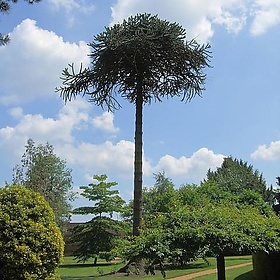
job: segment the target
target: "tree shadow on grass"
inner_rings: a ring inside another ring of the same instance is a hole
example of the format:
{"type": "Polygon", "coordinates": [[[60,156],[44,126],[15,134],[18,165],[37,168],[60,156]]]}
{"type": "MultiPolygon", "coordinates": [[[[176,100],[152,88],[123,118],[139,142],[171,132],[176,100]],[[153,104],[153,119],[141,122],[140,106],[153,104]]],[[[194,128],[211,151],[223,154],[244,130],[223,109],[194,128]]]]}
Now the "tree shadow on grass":
{"type": "Polygon", "coordinates": [[[91,267],[96,268],[101,266],[105,267],[106,266],[112,266],[117,264],[111,263],[102,263],[95,265],[91,263],[72,263],[70,264],[60,264],[60,266],[58,267],[65,268],[69,268],[86,267],[91,267]]]}
{"type": "Polygon", "coordinates": [[[235,280],[252,280],[253,278],[253,271],[248,271],[250,272],[247,272],[238,276],[233,279],[235,280]]]}

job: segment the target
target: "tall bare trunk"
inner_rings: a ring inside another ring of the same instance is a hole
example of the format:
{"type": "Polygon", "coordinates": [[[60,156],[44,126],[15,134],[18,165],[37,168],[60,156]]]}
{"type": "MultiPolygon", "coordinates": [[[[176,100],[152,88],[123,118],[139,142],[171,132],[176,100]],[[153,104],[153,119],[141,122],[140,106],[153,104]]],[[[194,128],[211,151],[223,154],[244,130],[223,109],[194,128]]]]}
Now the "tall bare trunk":
{"type": "Polygon", "coordinates": [[[133,221],[133,235],[138,237],[140,233],[140,229],[142,225],[142,145],[143,147],[142,140],[142,112],[143,106],[142,85],[142,81],[140,80],[137,85],[136,93],[137,95],[136,99],[135,128],[135,147],[134,170],[134,198],[133,221]]]}

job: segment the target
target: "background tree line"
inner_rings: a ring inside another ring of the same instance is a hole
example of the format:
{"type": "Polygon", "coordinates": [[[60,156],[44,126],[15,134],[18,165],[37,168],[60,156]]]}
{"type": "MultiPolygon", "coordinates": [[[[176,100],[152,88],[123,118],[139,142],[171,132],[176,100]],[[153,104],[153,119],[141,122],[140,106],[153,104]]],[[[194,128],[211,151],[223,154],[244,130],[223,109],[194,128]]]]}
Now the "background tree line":
{"type": "MultiPolygon", "coordinates": [[[[155,186],[143,188],[143,225],[140,235],[132,238],[133,218],[133,201],[126,202],[120,197],[116,182],[108,182],[106,174],[93,176],[94,182],[86,186],[81,186],[82,195],[91,202],[92,206],[82,206],[71,211],[69,198],[73,200],[71,170],[67,168],[66,163],[55,154],[53,147],[49,143],[36,145],[33,140],[29,138],[20,165],[15,166],[12,185],[23,185],[25,188],[40,194],[46,199],[54,212],[56,223],[62,227],[72,214],[95,215],[91,220],[74,228],[70,242],[78,243],[78,249],[73,253],[78,261],[84,261],[92,257],[97,261],[97,256],[109,261],[116,257],[121,257],[125,260],[144,260],[146,273],[152,273],[159,268],[165,276],[165,263],[182,266],[200,257],[206,260],[208,256],[217,256],[219,279],[225,279],[224,266],[224,257],[228,255],[236,255],[263,252],[278,252],[280,248],[280,222],[278,217],[279,201],[279,193],[267,186],[262,174],[244,161],[235,159],[231,157],[225,158],[221,166],[214,171],[209,170],[206,175],[206,179],[198,185],[184,184],[177,188],[164,172],[155,174],[155,186]]],[[[279,184],[279,176],[276,183],[279,184]]]]}

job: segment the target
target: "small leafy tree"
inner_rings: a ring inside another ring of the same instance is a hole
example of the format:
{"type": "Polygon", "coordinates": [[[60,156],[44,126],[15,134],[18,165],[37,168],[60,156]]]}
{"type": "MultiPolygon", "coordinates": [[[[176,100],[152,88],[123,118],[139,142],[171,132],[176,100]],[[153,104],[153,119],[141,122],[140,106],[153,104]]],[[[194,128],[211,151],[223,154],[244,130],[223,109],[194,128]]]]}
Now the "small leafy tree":
{"type": "MultiPolygon", "coordinates": [[[[11,7],[10,3],[16,3],[19,1],[17,0],[1,0],[0,3],[0,13],[5,14],[6,14],[10,11],[11,7]]],[[[9,43],[10,39],[8,35],[3,35],[1,32],[0,34],[0,46],[3,45],[7,45],[5,44],[9,43]]],[[[40,0],[24,0],[30,4],[36,3],[42,1],[40,0]]]]}
{"type": "Polygon", "coordinates": [[[67,168],[65,161],[60,159],[54,152],[53,146],[48,143],[45,145],[40,144],[36,146],[34,140],[28,139],[25,152],[22,157],[21,161],[21,165],[17,165],[14,169],[13,180],[13,184],[20,184],[43,195],[52,208],[55,214],[57,223],[61,226],[63,226],[65,222],[69,220],[71,206],[69,202],[74,199],[74,194],[72,191],[72,181],[71,170],[67,168]]]}
{"type": "Polygon", "coordinates": [[[82,196],[95,203],[93,206],[85,206],[74,209],[73,213],[85,215],[92,214],[96,216],[92,220],[83,224],[76,226],[73,230],[73,235],[70,242],[77,242],[79,246],[77,250],[73,253],[78,261],[84,261],[92,257],[96,258],[94,262],[96,264],[97,260],[97,256],[101,254],[110,260],[110,253],[116,246],[121,234],[124,234],[124,223],[117,220],[113,219],[113,215],[122,212],[122,208],[125,202],[119,195],[119,190],[111,190],[110,188],[118,184],[115,182],[106,182],[107,177],[104,173],[103,175],[94,175],[94,179],[99,183],[91,183],[87,186],[83,186],[79,187],[83,190],[82,196]]]}
{"type": "Polygon", "coordinates": [[[93,42],[88,44],[92,49],[90,56],[92,60],[90,67],[86,68],[81,67],[79,71],[75,72],[74,65],[71,65],[62,72],[63,85],[57,89],[65,101],[70,100],[80,94],[90,96],[90,101],[98,106],[106,107],[110,110],[118,109],[120,105],[117,99],[118,94],[135,105],[135,145],[134,168],[134,194],[133,235],[139,235],[142,222],[142,152],[143,148],[142,139],[142,112],[144,104],[149,104],[153,101],[161,101],[166,97],[173,97],[178,96],[182,100],[189,101],[204,90],[206,75],[203,71],[209,64],[210,54],[208,45],[200,45],[194,40],[186,41],[186,32],[179,24],[166,21],[150,14],[137,14],[118,24],[106,28],[105,31],[95,36],[93,42]]]}
{"type": "MultiPolygon", "coordinates": [[[[279,229],[280,223],[271,208],[263,199],[260,193],[245,188],[238,193],[234,193],[219,187],[215,181],[206,181],[199,186],[193,185],[184,185],[174,192],[173,185],[163,176],[159,176],[155,186],[160,186],[161,192],[157,193],[157,188],[151,188],[150,200],[144,201],[144,209],[153,209],[145,214],[144,225],[140,237],[135,239],[124,251],[126,256],[136,259],[144,259],[146,263],[146,271],[153,273],[157,264],[165,275],[164,268],[165,262],[182,265],[199,257],[205,257],[209,255],[216,256],[219,276],[219,280],[224,278],[224,256],[230,254],[241,254],[262,251],[276,251],[280,244],[280,233],[279,229]],[[163,201],[166,207],[161,207],[163,201]],[[153,196],[154,192],[158,194],[153,196]]],[[[142,196],[145,200],[146,193],[142,196]]]]}
{"type": "Polygon", "coordinates": [[[57,267],[62,260],[64,245],[61,233],[55,221],[55,217],[53,211],[43,197],[39,193],[29,190],[22,186],[7,186],[0,189],[0,279],[6,280],[15,279],[21,280],[40,279],[46,279],[54,274],[57,267]]]}
{"type": "Polygon", "coordinates": [[[125,202],[119,195],[119,191],[110,189],[118,184],[115,182],[107,182],[107,175],[103,174],[101,175],[93,175],[93,179],[98,181],[98,183],[91,183],[87,186],[81,186],[80,189],[84,191],[81,195],[89,200],[94,202],[94,206],[88,206],[76,208],[73,212],[75,214],[79,214],[83,215],[92,214],[102,217],[102,214],[109,214],[110,217],[112,217],[114,212],[118,213],[122,212],[122,208],[125,202]]]}

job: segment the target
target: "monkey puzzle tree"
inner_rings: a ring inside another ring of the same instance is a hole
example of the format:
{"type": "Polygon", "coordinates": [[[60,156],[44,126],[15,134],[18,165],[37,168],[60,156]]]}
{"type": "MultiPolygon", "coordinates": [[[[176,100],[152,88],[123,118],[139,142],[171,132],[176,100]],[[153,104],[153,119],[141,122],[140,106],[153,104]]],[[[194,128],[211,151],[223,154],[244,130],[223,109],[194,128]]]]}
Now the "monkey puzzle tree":
{"type": "Polygon", "coordinates": [[[62,73],[63,84],[57,90],[66,102],[79,94],[91,96],[88,100],[99,106],[105,107],[109,110],[114,110],[121,107],[117,97],[119,95],[135,105],[136,110],[135,129],[134,187],[134,209],[133,234],[138,236],[141,226],[142,212],[142,109],[144,104],[150,104],[152,100],[162,101],[164,97],[171,97],[178,96],[183,100],[188,101],[203,91],[206,76],[203,70],[209,66],[210,54],[209,45],[200,45],[194,40],[186,41],[186,32],[179,24],[166,21],[150,14],[137,14],[118,24],[106,28],[105,31],[95,36],[93,42],[88,44],[92,49],[90,54],[91,66],[86,68],[81,67],[77,73],[72,63],[62,73]]]}

